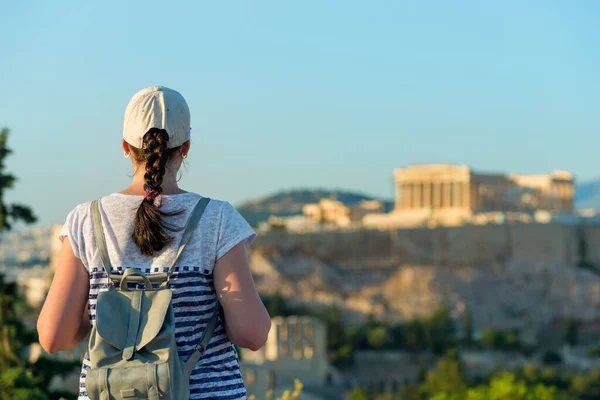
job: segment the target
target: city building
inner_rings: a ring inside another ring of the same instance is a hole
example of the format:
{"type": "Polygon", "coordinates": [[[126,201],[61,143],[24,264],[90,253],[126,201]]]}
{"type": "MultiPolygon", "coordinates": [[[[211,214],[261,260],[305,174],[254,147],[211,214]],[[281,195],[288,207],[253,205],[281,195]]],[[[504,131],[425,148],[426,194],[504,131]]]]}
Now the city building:
{"type": "Polygon", "coordinates": [[[371,214],[385,213],[385,204],[380,200],[362,200],[357,204],[350,207],[350,221],[360,221],[365,216],[371,214]]]}
{"type": "Polygon", "coordinates": [[[301,215],[295,215],[284,217],[270,216],[268,220],[259,224],[258,232],[264,232],[275,230],[284,230],[288,232],[304,233],[325,230],[350,229],[357,229],[361,227],[363,218],[367,215],[376,214],[385,212],[385,204],[379,200],[361,200],[357,204],[347,205],[340,201],[328,198],[321,198],[318,203],[308,203],[303,206],[301,215]]]}
{"type": "Polygon", "coordinates": [[[272,327],[266,344],[259,350],[255,352],[246,349],[242,349],[240,365],[248,392],[262,398],[267,390],[272,390],[276,393],[294,388],[294,379],[299,379],[304,385],[303,395],[319,398],[320,393],[331,391],[339,393],[342,387],[342,379],[340,373],[327,361],[327,329],[323,322],[313,317],[301,316],[286,317],[276,317],[272,319],[272,327]]]}
{"type": "Polygon", "coordinates": [[[289,232],[309,232],[317,230],[320,225],[319,221],[308,218],[303,215],[297,215],[285,217],[272,216],[269,217],[268,221],[260,224],[258,231],[260,232],[264,232],[272,230],[283,230],[289,232]]]}
{"type": "Polygon", "coordinates": [[[331,223],[340,227],[345,227],[350,225],[350,208],[340,201],[331,199],[323,198],[318,203],[310,204],[306,204],[303,208],[303,213],[306,218],[313,221],[317,221],[325,223],[331,223]]]}

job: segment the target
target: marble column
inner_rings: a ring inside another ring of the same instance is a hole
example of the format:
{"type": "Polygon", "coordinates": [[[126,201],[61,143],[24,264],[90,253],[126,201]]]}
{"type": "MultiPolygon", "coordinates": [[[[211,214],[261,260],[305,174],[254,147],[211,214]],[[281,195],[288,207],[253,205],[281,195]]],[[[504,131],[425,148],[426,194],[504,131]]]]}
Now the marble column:
{"type": "Polygon", "coordinates": [[[428,208],[432,208],[431,193],[431,183],[426,181],[423,185],[423,207],[428,208]]]}
{"type": "Polygon", "coordinates": [[[406,187],[406,207],[407,209],[411,209],[412,207],[412,185],[413,184],[409,183],[405,185],[406,187]]]}
{"type": "Polygon", "coordinates": [[[413,186],[414,190],[413,191],[413,208],[422,208],[421,195],[422,187],[422,183],[415,183],[413,186]]]}
{"type": "Polygon", "coordinates": [[[455,208],[459,208],[461,205],[461,186],[459,182],[454,181],[453,183],[452,181],[452,207],[455,208]]]}
{"type": "Polygon", "coordinates": [[[404,210],[407,208],[407,185],[404,183],[402,183],[401,186],[401,209],[404,210]]]}
{"type": "Polygon", "coordinates": [[[443,189],[443,199],[444,197],[443,203],[443,207],[446,208],[450,208],[451,203],[450,200],[451,199],[450,194],[450,186],[451,182],[444,182],[443,189]]]}
{"type": "Polygon", "coordinates": [[[441,206],[441,183],[439,182],[434,182],[433,185],[433,194],[432,199],[433,197],[432,205],[433,203],[433,208],[439,209],[441,206]]]}

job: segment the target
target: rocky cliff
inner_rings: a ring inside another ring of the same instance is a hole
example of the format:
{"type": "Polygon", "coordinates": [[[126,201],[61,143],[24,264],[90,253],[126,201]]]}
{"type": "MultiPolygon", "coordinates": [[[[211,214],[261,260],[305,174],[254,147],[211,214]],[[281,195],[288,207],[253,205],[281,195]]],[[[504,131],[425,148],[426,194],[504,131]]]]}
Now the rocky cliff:
{"type": "Polygon", "coordinates": [[[574,226],[522,225],[509,227],[496,226],[453,228],[438,230],[415,229],[391,232],[369,231],[325,233],[306,235],[276,233],[260,237],[251,253],[251,262],[259,291],[269,294],[279,292],[291,301],[309,305],[336,304],[342,309],[349,323],[358,323],[370,314],[391,322],[430,314],[441,305],[447,305],[458,320],[467,307],[472,311],[475,329],[479,331],[486,328],[519,330],[522,340],[535,343],[549,323],[561,318],[574,318],[585,321],[600,319],[600,276],[593,272],[576,266],[581,257],[581,240],[585,242],[590,266],[596,262],[600,227],[585,227],[584,232],[574,226]]]}

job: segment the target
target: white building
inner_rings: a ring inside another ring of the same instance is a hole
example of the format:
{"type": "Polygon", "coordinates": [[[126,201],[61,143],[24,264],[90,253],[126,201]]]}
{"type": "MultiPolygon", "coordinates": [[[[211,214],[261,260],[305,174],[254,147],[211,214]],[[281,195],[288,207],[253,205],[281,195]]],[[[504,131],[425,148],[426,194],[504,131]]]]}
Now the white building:
{"type": "Polygon", "coordinates": [[[293,389],[294,379],[299,379],[304,385],[303,399],[307,396],[319,399],[318,392],[334,390],[341,392],[342,378],[338,371],[327,361],[327,328],[318,318],[300,316],[286,317],[275,317],[272,321],[272,327],[266,344],[257,353],[243,348],[241,366],[245,385],[249,393],[261,398],[267,390],[272,390],[277,393],[281,391],[293,389]]]}

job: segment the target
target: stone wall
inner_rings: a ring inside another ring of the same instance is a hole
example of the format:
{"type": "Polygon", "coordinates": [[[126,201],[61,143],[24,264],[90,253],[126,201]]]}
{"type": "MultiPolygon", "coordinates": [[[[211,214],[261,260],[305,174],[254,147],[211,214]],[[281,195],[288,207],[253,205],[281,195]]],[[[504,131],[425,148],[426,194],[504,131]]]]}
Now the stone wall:
{"type": "Polygon", "coordinates": [[[290,254],[316,258],[325,262],[330,262],[349,268],[363,266],[366,260],[375,261],[379,260],[387,265],[394,256],[394,240],[389,232],[361,230],[359,231],[331,231],[300,234],[276,232],[270,232],[259,236],[252,248],[257,250],[266,255],[279,254],[283,255],[290,254]]]}
{"type": "Polygon", "coordinates": [[[430,264],[453,266],[490,266],[503,263],[510,259],[541,261],[556,261],[571,264],[578,262],[580,258],[580,237],[584,238],[587,250],[587,261],[600,267],[600,225],[585,225],[581,227],[570,224],[507,223],[502,225],[468,225],[459,227],[409,228],[386,231],[370,230],[323,232],[299,234],[272,232],[260,236],[255,245],[265,254],[272,252],[283,254],[299,254],[309,257],[315,257],[325,262],[332,262],[345,269],[388,266],[430,264]]]}

